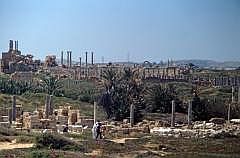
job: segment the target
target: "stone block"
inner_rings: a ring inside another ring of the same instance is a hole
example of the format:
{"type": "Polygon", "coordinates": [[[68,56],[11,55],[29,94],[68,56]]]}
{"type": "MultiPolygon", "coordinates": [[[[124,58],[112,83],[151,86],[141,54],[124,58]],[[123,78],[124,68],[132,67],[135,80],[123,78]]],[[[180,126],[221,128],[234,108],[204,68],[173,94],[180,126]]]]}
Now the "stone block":
{"type": "Polygon", "coordinates": [[[215,124],[224,124],[225,123],[225,119],[223,118],[212,118],[208,121],[215,124]]]}

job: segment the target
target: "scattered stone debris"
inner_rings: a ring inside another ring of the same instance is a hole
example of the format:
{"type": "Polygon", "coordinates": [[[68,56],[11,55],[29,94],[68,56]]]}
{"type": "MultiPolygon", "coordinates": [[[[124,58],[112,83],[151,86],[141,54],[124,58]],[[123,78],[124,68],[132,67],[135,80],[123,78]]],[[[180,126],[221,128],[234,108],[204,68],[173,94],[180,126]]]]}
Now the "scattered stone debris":
{"type": "Polygon", "coordinates": [[[215,138],[236,137],[240,137],[240,119],[234,119],[230,121],[233,123],[225,123],[226,121],[222,118],[212,118],[209,122],[203,121],[196,121],[192,123],[193,124],[189,126],[185,124],[175,124],[175,127],[170,127],[170,126],[169,122],[160,120],[153,121],[143,120],[143,121],[136,124],[135,126],[131,127],[129,122],[126,119],[122,122],[117,122],[113,121],[109,122],[105,122],[103,123],[106,131],[106,133],[120,135],[127,135],[125,134],[131,135],[131,133],[152,133],[157,134],[164,137],[174,137],[179,138],[177,137],[188,138],[215,138]]]}
{"type": "Polygon", "coordinates": [[[240,119],[231,119],[230,122],[234,124],[240,124],[240,119]]]}
{"type": "Polygon", "coordinates": [[[215,124],[224,124],[225,123],[225,119],[223,118],[213,118],[208,121],[215,124]]]}
{"type": "Polygon", "coordinates": [[[188,128],[188,126],[178,127],[180,128],[161,127],[155,127],[149,131],[152,133],[158,134],[158,135],[166,137],[172,137],[197,138],[216,138],[235,137],[240,137],[240,126],[235,124],[221,124],[219,120],[218,121],[214,120],[217,122],[216,124],[211,122],[209,123],[204,122],[206,121],[200,122],[194,122],[192,128],[188,128]]]}

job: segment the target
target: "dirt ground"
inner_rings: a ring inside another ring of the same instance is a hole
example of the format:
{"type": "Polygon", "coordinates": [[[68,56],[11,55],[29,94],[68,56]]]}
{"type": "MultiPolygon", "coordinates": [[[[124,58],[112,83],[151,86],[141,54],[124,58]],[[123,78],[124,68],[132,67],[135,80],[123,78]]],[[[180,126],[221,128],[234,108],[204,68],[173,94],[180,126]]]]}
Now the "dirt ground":
{"type": "MultiPolygon", "coordinates": [[[[185,138],[163,137],[155,135],[140,135],[129,135],[129,137],[118,137],[110,138],[99,141],[93,140],[90,138],[86,139],[84,146],[85,150],[84,152],[75,151],[70,151],[54,150],[57,155],[64,155],[64,157],[69,158],[81,157],[82,158],[90,158],[94,157],[99,158],[101,157],[106,158],[138,158],[142,157],[147,158],[166,157],[171,158],[219,158],[223,157],[226,158],[230,158],[240,157],[240,138],[209,139],[195,139],[185,138]]],[[[3,156],[9,153],[22,157],[35,149],[33,147],[35,145],[30,143],[26,144],[22,143],[18,143],[14,142],[0,142],[0,150],[3,156]]],[[[40,149],[41,151],[51,153],[50,149],[40,149]]],[[[80,141],[77,137],[75,141],[80,141]]]]}
{"type": "Polygon", "coordinates": [[[0,150],[16,149],[30,148],[34,146],[34,144],[32,143],[26,143],[26,144],[11,142],[0,142],[0,150]]]}

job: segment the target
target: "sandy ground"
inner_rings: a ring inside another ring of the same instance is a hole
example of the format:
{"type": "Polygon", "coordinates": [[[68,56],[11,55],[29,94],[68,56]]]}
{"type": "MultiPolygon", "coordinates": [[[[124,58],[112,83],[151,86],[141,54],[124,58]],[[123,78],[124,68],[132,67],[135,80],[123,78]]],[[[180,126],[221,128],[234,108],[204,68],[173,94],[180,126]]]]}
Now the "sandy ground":
{"type": "Polygon", "coordinates": [[[116,143],[119,143],[124,144],[126,140],[131,140],[138,139],[140,138],[122,138],[118,139],[115,139],[109,140],[114,142],[116,143]]]}
{"type": "Polygon", "coordinates": [[[28,143],[24,144],[20,143],[4,142],[0,142],[0,150],[10,149],[23,148],[28,148],[33,147],[34,144],[32,143],[28,143]]]}

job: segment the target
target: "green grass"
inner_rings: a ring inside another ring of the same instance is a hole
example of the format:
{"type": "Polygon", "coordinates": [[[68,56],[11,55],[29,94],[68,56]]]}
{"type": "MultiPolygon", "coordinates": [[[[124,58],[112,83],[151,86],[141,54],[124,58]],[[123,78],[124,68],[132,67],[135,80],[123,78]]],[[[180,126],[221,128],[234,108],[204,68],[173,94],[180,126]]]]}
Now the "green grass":
{"type": "Polygon", "coordinates": [[[46,133],[48,134],[41,134],[37,136],[36,137],[36,148],[40,149],[43,148],[58,149],[65,150],[78,151],[82,151],[84,150],[83,145],[76,141],[75,141],[63,136],[56,133],[57,134],[50,134],[46,133]]]}
{"type": "MultiPolygon", "coordinates": [[[[88,116],[93,117],[93,105],[89,103],[78,101],[80,100],[74,100],[70,98],[62,97],[55,97],[54,95],[53,100],[53,104],[55,108],[58,108],[60,106],[71,106],[76,109],[79,109],[82,116],[88,116]]],[[[35,93],[37,94],[30,93],[26,93],[24,94],[16,97],[17,101],[17,104],[19,104],[23,105],[23,110],[26,111],[34,111],[36,107],[36,106],[40,107],[45,105],[45,98],[46,94],[42,93],[35,93]]],[[[11,107],[12,103],[11,96],[6,94],[0,94],[0,107],[11,107]]],[[[102,108],[100,107],[97,108],[97,113],[98,119],[104,119],[105,117],[105,113],[104,113],[102,108]]]]}
{"type": "MultiPolygon", "coordinates": [[[[219,158],[223,157],[225,158],[236,157],[240,157],[240,150],[239,146],[240,141],[239,138],[212,139],[194,139],[167,137],[160,137],[156,135],[136,133],[133,135],[127,135],[124,137],[136,137],[140,139],[132,140],[127,140],[125,144],[118,144],[108,140],[114,138],[110,137],[106,140],[101,141],[98,143],[91,138],[91,133],[89,129],[81,135],[68,134],[64,135],[53,134],[42,134],[33,137],[37,137],[37,148],[22,149],[6,150],[0,151],[0,157],[3,157],[9,154],[16,155],[19,157],[25,157],[29,158],[40,157],[51,157],[54,155],[59,158],[64,157],[93,157],[84,155],[83,152],[91,152],[94,150],[102,150],[103,152],[100,157],[108,157],[106,158],[115,157],[121,155],[133,157],[159,157],[159,155],[163,150],[167,153],[166,157],[172,158],[176,158],[178,157],[183,158],[187,157],[200,158],[206,157],[207,158],[219,158]],[[146,153],[142,153],[139,151],[147,151],[146,153]]],[[[26,138],[22,137],[22,141],[32,139],[26,136],[26,138]]]]}

